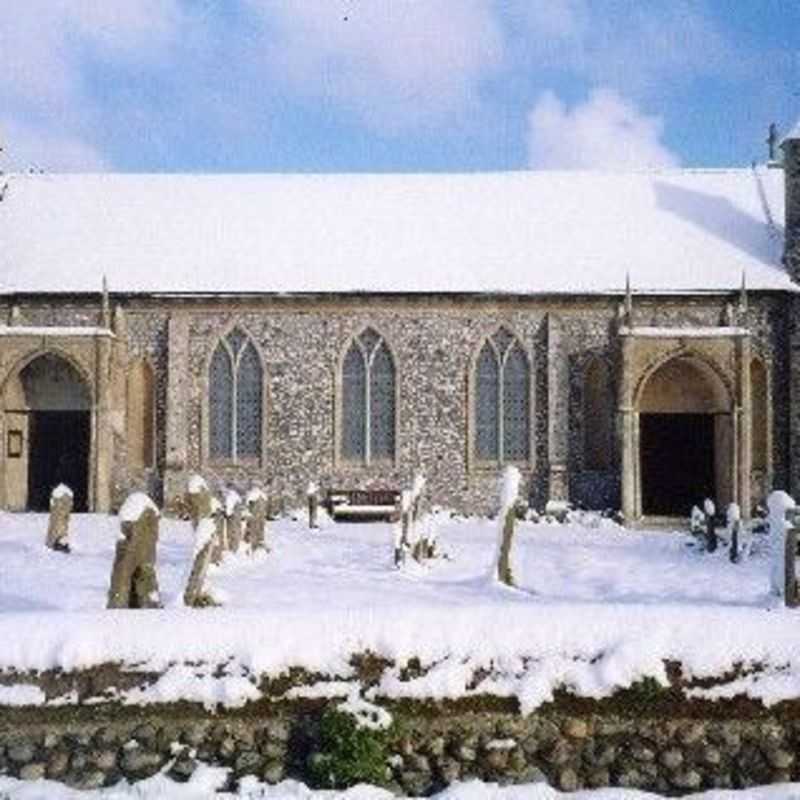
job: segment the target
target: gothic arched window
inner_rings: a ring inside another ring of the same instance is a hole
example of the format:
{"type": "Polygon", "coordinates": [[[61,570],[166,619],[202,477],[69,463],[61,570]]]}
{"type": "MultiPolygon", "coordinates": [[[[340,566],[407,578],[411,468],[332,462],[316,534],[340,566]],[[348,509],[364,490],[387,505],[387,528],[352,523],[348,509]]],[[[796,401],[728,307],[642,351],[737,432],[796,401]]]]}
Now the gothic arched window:
{"type": "Polygon", "coordinates": [[[259,458],[262,447],[263,388],[263,369],[254,345],[240,329],[235,328],[219,342],[212,356],[209,373],[209,453],[211,458],[237,460],[259,458]]]}
{"type": "Polygon", "coordinates": [[[372,460],[393,459],[395,452],[395,367],[390,351],[381,336],[369,327],[353,340],[345,356],[342,367],[342,415],[341,455],[344,460],[359,461],[369,464],[372,460]]]}
{"type": "Polygon", "coordinates": [[[530,456],[530,368],[527,356],[515,337],[502,327],[484,343],[477,360],[475,375],[475,451],[478,460],[502,462],[528,460],[530,456]]]}

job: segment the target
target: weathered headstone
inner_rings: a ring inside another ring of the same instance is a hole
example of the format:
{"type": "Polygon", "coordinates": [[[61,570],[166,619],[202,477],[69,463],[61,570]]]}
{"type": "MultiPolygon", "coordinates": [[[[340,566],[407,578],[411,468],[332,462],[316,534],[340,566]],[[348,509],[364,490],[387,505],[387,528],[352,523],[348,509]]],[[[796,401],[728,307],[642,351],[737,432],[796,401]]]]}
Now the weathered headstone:
{"type": "Polygon", "coordinates": [[[401,566],[405,561],[406,555],[410,550],[412,546],[411,538],[412,530],[412,496],[410,490],[404,490],[400,493],[396,515],[394,543],[394,562],[396,566],[401,566]]]}
{"type": "Polygon", "coordinates": [[[205,580],[215,546],[216,530],[216,523],[211,517],[200,520],[195,533],[195,540],[192,567],[183,596],[184,604],[190,607],[204,607],[216,604],[205,588],[205,580]]]}
{"type": "Polygon", "coordinates": [[[254,488],[247,493],[246,504],[249,515],[246,521],[246,531],[245,535],[247,542],[252,550],[263,549],[269,550],[265,536],[265,532],[268,509],[268,499],[262,489],[254,488]]]}
{"type": "Polygon", "coordinates": [[[224,554],[228,548],[227,541],[227,527],[226,522],[225,509],[223,505],[216,497],[212,497],[210,517],[215,524],[214,545],[212,553],[212,559],[213,563],[217,564],[221,563],[224,554]]]}
{"type": "Polygon", "coordinates": [[[698,536],[705,534],[706,524],[705,514],[700,509],[697,505],[692,507],[690,514],[690,532],[695,535],[698,536]]]}
{"type": "Polygon", "coordinates": [[[727,519],[730,543],[729,546],[729,557],[732,563],[736,563],[740,560],[741,550],[741,516],[739,506],[735,502],[728,505],[727,514],[727,519]]]}
{"type": "Polygon", "coordinates": [[[420,518],[421,510],[422,495],[425,485],[426,479],[422,472],[417,472],[414,476],[411,492],[411,509],[413,522],[415,522],[420,518]]]}
{"type": "Polygon", "coordinates": [[[716,533],[715,522],[716,508],[714,502],[708,498],[704,502],[704,510],[706,518],[706,548],[708,552],[712,552],[716,551],[718,544],[718,538],[716,533]]]}
{"type": "Polygon", "coordinates": [[[767,502],[769,513],[768,521],[772,560],[770,580],[772,594],[782,598],[786,606],[798,606],[797,582],[795,569],[797,538],[793,517],[797,509],[794,499],[785,492],[780,490],[770,493],[767,502]]]}
{"type": "Polygon", "coordinates": [[[159,531],[159,510],[146,494],[137,491],[128,497],[119,512],[121,533],[117,542],[108,598],[108,608],[160,608],[160,600],[156,568],[156,549],[159,531]]]}
{"type": "Polygon", "coordinates": [[[309,527],[311,529],[315,529],[319,527],[318,522],[318,509],[319,503],[318,488],[314,482],[309,482],[306,493],[307,499],[309,527]]]}
{"type": "Polygon", "coordinates": [[[517,516],[516,507],[521,479],[519,470],[512,466],[507,466],[503,472],[500,482],[500,510],[498,516],[499,545],[495,579],[509,586],[514,587],[515,581],[511,561],[513,538],[517,516]]]}
{"type": "Polygon", "coordinates": [[[212,511],[212,495],[206,482],[200,475],[194,474],[189,478],[187,489],[186,503],[189,509],[192,526],[196,529],[200,520],[209,517],[212,511]]]}
{"type": "Polygon", "coordinates": [[[243,529],[244,523],[243,513],[244,511],[244,505],[241,497],[235,490],[229,490],[225,493],[224,502],[224,506],[227,547],[232,552],[238,551],[242,541],[244,533],[243,529]]]}
{"type": "Polygon", "coordinates": [[[73,492],[64,484],[60,484],[53,489],[50,498],[50,510],[46,542],[46,546],[51,549],[62,552],[71,552],[68,541],[70,516],[73,506],[73,492]]]}

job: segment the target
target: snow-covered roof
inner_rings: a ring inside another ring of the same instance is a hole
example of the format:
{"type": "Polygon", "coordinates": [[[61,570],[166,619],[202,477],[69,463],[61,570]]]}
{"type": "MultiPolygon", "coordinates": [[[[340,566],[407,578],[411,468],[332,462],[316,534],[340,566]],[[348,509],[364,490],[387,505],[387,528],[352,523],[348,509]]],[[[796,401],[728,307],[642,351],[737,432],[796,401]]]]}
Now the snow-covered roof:
{"type": "Polygon", "coordinates": [[[667,292],[737,290],[745,270],[750,289],[794,289],[781,263],[783,224],[783,171],[761,169],[675,170],[640,172],[531,172],[419,175],[29,175],[13,177],[0,209],[0,292],[99,292],[105,274],[112,292],[189,293],[318,293],[339,292],[598,293],[623,291],[628,270],[634,291],[667,292]]]}

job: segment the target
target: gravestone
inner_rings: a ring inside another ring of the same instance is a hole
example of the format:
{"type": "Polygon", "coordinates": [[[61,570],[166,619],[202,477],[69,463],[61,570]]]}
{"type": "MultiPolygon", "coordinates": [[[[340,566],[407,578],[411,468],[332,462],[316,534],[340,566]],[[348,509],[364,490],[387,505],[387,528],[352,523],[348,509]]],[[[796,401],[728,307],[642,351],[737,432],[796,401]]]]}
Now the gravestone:
{"type": "Polygon", "coordinates": [[[504,471],[499,482],[500,486],[500,511],[498,515],[499,535],[499,545],[495,579],[511,587],[516,586],[511,561],[513,539],[517,517],[516,509],[521,479],[519,470],[512,466],[507,466],[504,471]]]}
{"type": "Polygon", "coordinates": [[[318,488],[314,482],[309,482],[306,493],[307,498],[309,527],[310,529],[314,529],[318,528],[318,509],[319,503],[318,488]]]}
{"type": "Polygon", "coordinates": [[[247,511],[249,515],[246,520],[245,537],[247,542],[252,550],[263,549],[269,550],[265,536],[265,532],[268,509],[268,498],[260,488],[253,488],[247,493],[246,500],[247,511]]]}
{"type": "Polygon", "coordinates": [[[704,511],[706,519],[706,548],[708,552],[715,552],[718,545],[718,538],[716,532],[715,522],[716,508],[714,502],[708,498],[704,502],[704,511]]]}
{"type": "Polygon", "coordinates": [[[64,484],[60,484],[53,489],[50,499],[50,510],[46,542],[46,546],[51,549],[62,552],[71,552],[68,541],[70,516],[73,506],[73,492],[64,484]]]}
{"type": "Polygon", "coordinates": [[[208,517],[199,521],[195,534],[195,540],[192,567],[183,596],[184,604],[190,607],[204,607],[217,605],[205,588],[205,580],[215,546],[215,541],[217,529],[215,520],[208,517]]]}
{"type": "Polygon", "coordinates": [[[736,563],[740,560],[741,552],[741,539],[742,527],[740,510],[738,504],[732,503],[728,505],[727,514],[727,518],[730,544],[729,545],[729,557],[732,563],[736,563]]]}
{"type": "Polygon", "coordinates": [[[108,597],[108,608],[160,608],[160,600],[156,568],[156,548],[159,532],[159,510],[145,493],[137,492],[128,497],[119,512],[121,534],[117,542],[108,597]]]}
{"type": "Polygon", "coordinates": [[[797,534],[794,521],[797,508],[794,499],[784,491],[777,490],[771,493],[767,500],[769,514],[768,523],[772,562],[770,578],[771,592],[782,599],[785,605],[791,607],[797,606],[799,601],[797,589],[796,563],[797,534]]]}
{"type": "Polygon", "coordinates": [[[209,517],[212,511],[212,495],[206,482],[200,475],[194,474],[189,479],[187,487],[187,493],[186,500],[190,515],[192,526],[196,529],[201,519],[209,517]]]}
{"type": "Polygon", "coordinates": [[[227,535],[227,524],[224,505],[215,497],[212,497],[210,504],[211,508],[209,518],[214,522],[215,532],[213,539],[212,561],[215,565],[221,563],[224,554],[228,548],[227,535]]]}
{"type": "Polygon", "coordinates": [[[225,529],[227,548],[232,552],[237,552],[241,544],[244,533],[244,517],[243,519],[244,505],[241,497],[235,490],[228,490],[224,496],[225,529]]]}

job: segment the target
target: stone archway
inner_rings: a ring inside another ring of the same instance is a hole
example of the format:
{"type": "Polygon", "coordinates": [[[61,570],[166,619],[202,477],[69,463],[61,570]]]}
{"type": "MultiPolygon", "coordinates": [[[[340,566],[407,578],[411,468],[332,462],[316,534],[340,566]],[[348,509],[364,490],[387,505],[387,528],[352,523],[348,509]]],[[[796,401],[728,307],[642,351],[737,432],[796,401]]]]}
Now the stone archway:
{"type": "Polygon", "coordinates": [[[11,506],[40,511],[47,511],[51,489],[63,482],[70,486],[74,494],[74,507],[79,512],[89,508],[89,473],[91,442],[91,392],[78,370],[66,359],[50,351],[32,359],[7,386],[5,392],[6,423],[9,430],[6,458],[6,492],[12,499],[11,506]],[[18,450],[15,445],[12,431],[18,434],[18,450]]]}
{"type": "Polygon", "coordinates": [[[704,360],[690,354],[681,354],[671,358],[654,369],[641,383],[635,406],[638,423],[638,462],[636,495],[639,514],[647,516],[686,516],[691,506],[710,496],[722,509],[735,497],[734,442],[735,436],[734,405],[730,391],[716,371],[704,360]]]}

